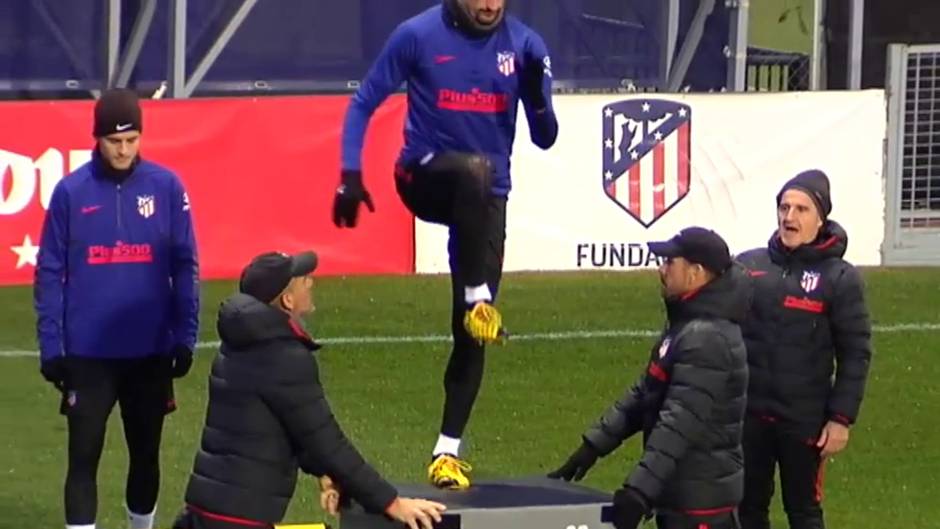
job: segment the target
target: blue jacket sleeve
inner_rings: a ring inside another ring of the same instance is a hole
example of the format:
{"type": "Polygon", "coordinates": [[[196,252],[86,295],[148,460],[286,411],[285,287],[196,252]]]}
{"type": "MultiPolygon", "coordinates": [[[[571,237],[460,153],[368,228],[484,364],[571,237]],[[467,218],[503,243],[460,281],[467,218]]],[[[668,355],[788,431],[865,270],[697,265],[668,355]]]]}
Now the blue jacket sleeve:
{"type": "Polygon", "coordinates": [[[198,330],[198,318],[200,302],[199,295],[199,277],[198,256],[192,220],[189,197],[180,181],[174,176],[171,200],[173,211],[171,234],[171,275],[174,300],[172,326],[175,345],[184,345],[191,350],[195,347],[198,330]]]}
{"type": "Polygon", "coordinates": [[[342,168],[348,170],[361,170],[361,155],[368,122],[375,110],[389,95],[400,87],[410,75],[416,56],[416,39],[414,34],[407,26],[399,26],[392,34],[358,90],[351,99],[345,118],[342,140],[342,168]]]}
{"type": "Polygon", "coordinates": [[[69,217],[69,200],[64,181],[60,181],[53,191],[43,225],[34,281],[34,304],[37,315],[37,331],[41,361],[44,362],[54,357],[64,355],[63,325],[64,317],[64,292],[68,263],[69,217]]]}
{"type": "Polygon", "coordinates": [[[541,37],[533,31],[527,40],[524,61],[537,61],[542,63],[544,75],[542,89],[543,97],[547,104],[544,108],[536,108],[525,93],[521,94],[522,100],[530,130],[530,138],[534,144],[543,149],[548,149],[554,144],[558,133],[558,122],[553,109],[552,96],[552,77],[551,61],[547,47],[541,37]]]}

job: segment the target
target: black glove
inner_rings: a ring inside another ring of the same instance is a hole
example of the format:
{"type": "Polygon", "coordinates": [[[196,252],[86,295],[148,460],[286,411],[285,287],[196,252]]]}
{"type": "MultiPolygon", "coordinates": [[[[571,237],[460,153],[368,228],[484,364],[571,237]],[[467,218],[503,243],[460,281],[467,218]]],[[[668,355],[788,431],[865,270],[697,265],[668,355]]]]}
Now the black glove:
{"type": "Polygon", "coordinates": [[[193,362],[193,353],[191,349],[184,345],[176,345],[172,351],[171,362],[169,367],[170,375],[174,378],[180,378],[186,375],[189,371],[193,362]]]}
{"type": "Polygon", "coordinates": [[[622,487],[615,492],[613,498],[613,516],[612,523],[616,529],[636,529],[640,523],[649,513],[650,509],[647,501],[643,495],[638,491],[629,487],[622,487]]]}
{"type": "Polygon", "coordinates": [[[41,375],[58,389],[63,390],[65,385],[67,374],[66,356],[57,356],[41,362],[40,367],[41,375]]]}
{"type": "Polygon", "coordinates": [[[583,442],[582,444],[569,458],[560,468],[548,474],[548,478],[561,479],[567,481],[579,481],[585,476],[588,471],[596,462],[599,456],[596,450],[587,442],[583,442]]]}
{"type": "Polygon", "coordinates": [[[544,58],[528,55],[526,55],[520,78],[520,84],[521,92],[536,110],[544,110],[547,106],[547,102],[543,90],[543,84],[545,72],[544,58]]]}
{"type": "Polygon", "coordinates": [[[365,189],[362,183],[362,176],[361,171],[342,170],[341,184],[336,191],[333,207],[333,222],[338,227],[356,227],[360,203],[364,203],[371,213],[375,210],[370,194],[365,189]]]}

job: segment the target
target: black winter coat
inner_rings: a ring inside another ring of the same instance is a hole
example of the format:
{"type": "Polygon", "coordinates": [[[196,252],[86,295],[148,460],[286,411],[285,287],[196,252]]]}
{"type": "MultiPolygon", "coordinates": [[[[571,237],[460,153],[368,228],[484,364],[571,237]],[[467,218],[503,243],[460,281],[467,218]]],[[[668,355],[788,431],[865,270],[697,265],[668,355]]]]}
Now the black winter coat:
{"type": "Polygon", "coordinates": [[[203,511],[257,522],[274,523],[282,520],[294,491],[299,469],[315,476],[330,475],[349,496],[371,511],[381,513],[394,499],[398,493],[368,465],[343,433],[333,415],[320,382],[317,363],[312,353],[318,347],[287,314],[244,294],[235,294],[222,304],[217,327],[222,341],[221,352],[213,363],[209,384],[209,398],[203,435],[186,492],[186,503],[203,511]]]}
{"type": "Polygon", "coordinates": [[[742,327],[747,348],[751,379],[748,409],[754,415],[781,420],[795,427],[801,436],[815,439],[826,420],[834,420],[850,426],[857,418],[863,395],[872,353],[869,315],[864,298],[862,280],[856,268],[842,259],[847,247],[847,237],[843,228],[833,221],[826,222],[816,243],[802,246],[792,251],[786,250],[775,233],[767,247],[746,252],[738,258],[749,270],[754,286],[754,299],[751,312],[742,327]]]}
{"type": "Polygon", "coordinates": [[[637,431],[644,431],[644,454],[624,484],[639,491],[658,509],[682,511],[730,508],[737,505],[743,496],[743,457],[741,443],[748,377],[745,348],[738,323],[745,317],[750,297],[750,285],[743,267],[736,266],[698,291],[677,300],[667,301],[668,326],[652,350],[647,370],[626,394],[603,414],[598,423],[584,434],[584,440],[602,455],[609,453],[637,431]]]}

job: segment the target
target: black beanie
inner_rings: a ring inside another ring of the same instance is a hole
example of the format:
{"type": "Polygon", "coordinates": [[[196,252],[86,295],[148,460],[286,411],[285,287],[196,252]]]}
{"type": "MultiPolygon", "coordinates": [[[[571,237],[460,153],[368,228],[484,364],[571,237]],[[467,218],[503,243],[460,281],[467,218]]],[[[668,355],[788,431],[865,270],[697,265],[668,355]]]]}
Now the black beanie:
{"type": "Polygon", "coordinates": [[[109,89],[103,92],[94,109],[94,124],[93,135],[98,138],[117,133],[134,130],[142,133],[142,114],[137,94],[133,90],[123,89],[109,89]]]}
{"type": "Polygon", "coordinates": [[[777,205],[780,204],[783,194],[790,189],[796,189],[804,192],[810,196],[816,206],[821,218],[825,220],[831,212],[832,206],[830,195],[830,185],[828,177],[823,171],[816,169],[812,169],[800,173],[785,183],[776,198],[777,205]]]}

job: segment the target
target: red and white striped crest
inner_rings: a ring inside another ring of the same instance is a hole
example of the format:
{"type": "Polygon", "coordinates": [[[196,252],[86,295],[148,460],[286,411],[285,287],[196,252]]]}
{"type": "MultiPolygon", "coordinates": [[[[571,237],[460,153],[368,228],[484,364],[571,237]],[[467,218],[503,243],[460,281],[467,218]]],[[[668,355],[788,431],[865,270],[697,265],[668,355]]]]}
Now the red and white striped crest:
{"type": "Polygon", "coordinates": [[[819,285],[821,275],[819,272],[811,271],[804,271],[803,275],[801,279],[801,285],[803,289],[807,294],[815,290],[819,285]]]}
{"type": "Polygon", "coordinates": [[[621,101],[604,108],[603,183],[605,194],[645,227],[649,227],[689,194],[691,180],[690,161],[691,109],[688,105],[664,100],[638,100],[621,101]]]}
{"type": "Polygon", "coordinates": [[[139,214],[145,218],[151,217],[155,212],[155,199],[153,195],[137,196],[137,207],[139,214]]]}
{"type": "Polygon", "coordinates": [[[508,77],[515,73],[515,53],[510,51],[497,53],[497,65],[499,70],[503,75],[508,77]]]}

